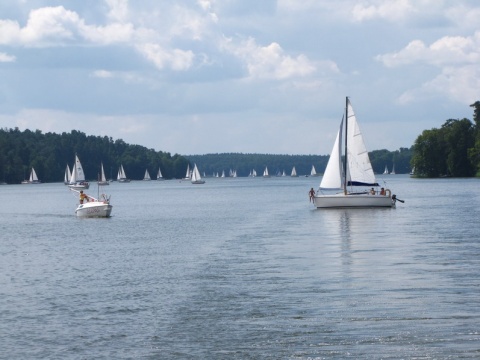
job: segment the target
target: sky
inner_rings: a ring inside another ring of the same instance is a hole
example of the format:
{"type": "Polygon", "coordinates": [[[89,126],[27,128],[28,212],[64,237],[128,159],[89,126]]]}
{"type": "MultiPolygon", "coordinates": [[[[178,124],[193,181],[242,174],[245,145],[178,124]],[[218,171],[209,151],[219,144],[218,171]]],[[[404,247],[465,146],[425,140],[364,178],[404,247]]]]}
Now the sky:
{"type": "Polygon", "coordinates": [[[471,104],[480,99],[480,3],[476,0],[139,0],[2,0],[0,4],[0,127],[26,129],[58,133],[80,130],[88,135],[105,136],[161,151],[185,155],[229,152],[283,154],[330,154],[345,106],[345,97],[349,97],[363,133],[368,150],[410,148],[423,130],[441,127],[447,119],[474,119],[471,104]]]}

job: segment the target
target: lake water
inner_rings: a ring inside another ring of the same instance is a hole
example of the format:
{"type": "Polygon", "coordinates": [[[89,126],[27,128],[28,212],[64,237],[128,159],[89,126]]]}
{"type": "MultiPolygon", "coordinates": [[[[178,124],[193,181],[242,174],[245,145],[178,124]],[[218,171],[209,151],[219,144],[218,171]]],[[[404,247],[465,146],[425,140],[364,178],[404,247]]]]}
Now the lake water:
{"type": "Polygon", "coordinates": [[[389,175],[384,178],[397,197],[406,201],[393,209],[315,210],[308,201],[308,189],[318,187],[319,178],[264,178],[210,179],[202,186],[180,181],[113,183],[104,190],[112,195],[113,215],[110,219],[80,219],[73,216],[77,200],[63,184],[19,185],[0,186],[0,359],[245,359],[480,359],[480,179],[412,179],[405,175],[389,175]]]}

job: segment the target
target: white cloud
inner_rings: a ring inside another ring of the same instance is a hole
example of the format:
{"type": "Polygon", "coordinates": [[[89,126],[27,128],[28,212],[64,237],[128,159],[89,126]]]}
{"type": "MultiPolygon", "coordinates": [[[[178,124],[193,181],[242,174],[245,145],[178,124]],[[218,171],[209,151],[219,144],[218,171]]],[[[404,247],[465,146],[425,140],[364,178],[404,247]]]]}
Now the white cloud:
{"type": "Polygon", "coordinates": [[[192,66],[194,55],[192,51],[185,51],[178,49],[172,49],[168,50],[157,44],[144,44],[137,47],[137,48],[141,54],[142,54],[150,61],[159,69],[163,69],[168,66],[174,70],[186,70],[192,66]]]}
{"type": "Polygon", "coordinates": [[[50,46],[59,46],[68,42],[77,42],[86,41],[98,44],[107,44],[121,42],[126,42],[132,39],[134,31],[132,24],[113,23],[106,26],[93,26],[85,24],[84,20],[80,18],[78,14],[61,6],[57,7],[46,7],[30,11],[26,26],[21,28],[19,22],[8,20],[0,20],[0,44],[11,45],[21,45],[35,47],[50,46]]]}
{"type": "Polygon", "coordinates": [[[480,32],[476,32],[473,36],[469,37],[454,36],[456,37],[448,36],[444,37],[434,42],[430,46],[426,46],[424,42],[419,40],[415,40],[411,42],[403,49],[398,52],[377,56],[376,59],[380,61],[387,67],[393,67],[411,64],[418,62],[426,63],[431,65],[440,66],[451,64],[472,64],[480,62],[480,32]]]}
{"type": "Polygon", "coordinates": [[[479,99],[478,89],[480,89],[480,68],[476,65],[469,65],[461,67],[445,67],[440,74],[433,79],[424,83],[420,87],[404,92],[398,99],[399,103],[406,104],[428,100],[439,96],[454,100],[467,105],[468,105],[479,99]]]}
{"type": "Polygon", "coordinates": [[[359,4],[354,5],[351,13],[354,20],[360,22],[377,18],[386,19],[394,21],[397,21],[405,19],[410,16],[414,15],[417,11],[414,5],[413,6],[409,0],[391,0],[387,1],[370,1],[366,2],[364,1],[359,4]]]}
{"type": "Polygon", "coordinates": [[[110,71],[104,70],[95,70],[92,75],[95,77],[102,78],[111,78],[115,75],[110,71]]]}
{"type": "Polygon", "coordinates": [[[5,53],[0,52],[0,62],[14,62],[16,59],[16,57],[11,55],[9,55],[5,53]]]}
{"type": "Polygon", "coordinates": [[[105,0],[109,7],[110,7],[110,12],[109,10],[108,16],[112,21],[117,22],[125,22],[128,18],[129,13],[128,4],[128,0],[105,0]]]}
{"type": "Polygon", "coordinates": [[[316,69],[314,65],[305,55],[301,54],[294,58],[286,54],[279,44],[274,42],[266,46],[257,45],[253,38],[248,39],[237,43],[230,39],[226,39],[225,44],[225,48],[233,54],[244,61],[248,72],[248,77],[252,79],[273,79],[280,80],[298,76],[302,77],[313,73],[316,69]]]}

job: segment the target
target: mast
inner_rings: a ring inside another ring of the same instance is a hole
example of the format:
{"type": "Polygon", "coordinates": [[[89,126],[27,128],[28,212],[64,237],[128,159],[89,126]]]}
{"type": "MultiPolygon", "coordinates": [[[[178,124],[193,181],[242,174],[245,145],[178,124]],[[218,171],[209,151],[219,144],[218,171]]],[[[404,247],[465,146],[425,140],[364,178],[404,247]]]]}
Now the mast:
{"type": "Polygon", "coordinates": [[[344,165],[344,169],[343,173],[344,179],[344,193],[346,196],[347,192],[347,165],[348,157],[347,159],[348,149],[347,143],[348,135],[348,96],[346,97],[345,116],[345,121],[346,119],[345,126],[345,146],[344,165]]]}

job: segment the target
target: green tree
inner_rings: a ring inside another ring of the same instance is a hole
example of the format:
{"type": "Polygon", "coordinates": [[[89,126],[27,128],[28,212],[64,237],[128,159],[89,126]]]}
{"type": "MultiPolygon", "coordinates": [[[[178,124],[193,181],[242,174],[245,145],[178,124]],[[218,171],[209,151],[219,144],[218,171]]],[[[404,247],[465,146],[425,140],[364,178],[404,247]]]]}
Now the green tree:
{"type": "Polygon", "coordinates": [[[475,125],[474,136],[475,141],[473,147],[469,150],[468,155],[471,162],[474,167],[474,171],[475,171],[477,176],[480,176],[480,101],[476,101],[476,102],[470,105],[470,106],[474,108],[474,113],[473,120],[475,125]]]}

